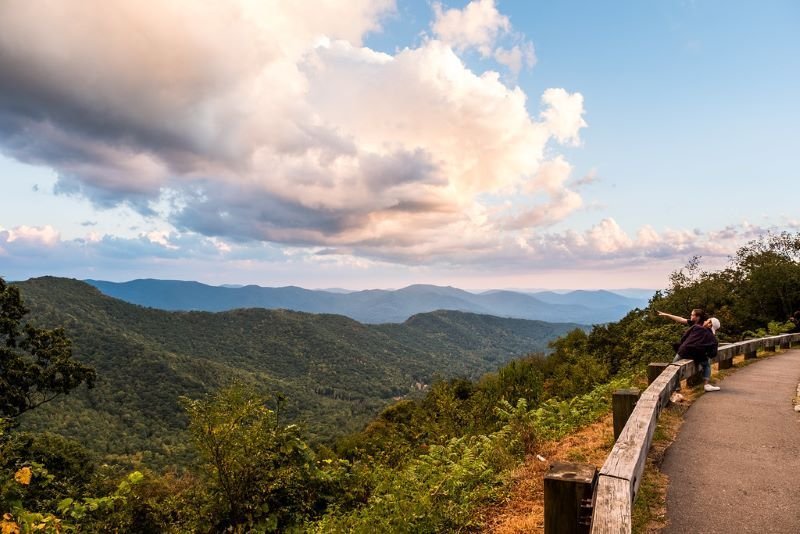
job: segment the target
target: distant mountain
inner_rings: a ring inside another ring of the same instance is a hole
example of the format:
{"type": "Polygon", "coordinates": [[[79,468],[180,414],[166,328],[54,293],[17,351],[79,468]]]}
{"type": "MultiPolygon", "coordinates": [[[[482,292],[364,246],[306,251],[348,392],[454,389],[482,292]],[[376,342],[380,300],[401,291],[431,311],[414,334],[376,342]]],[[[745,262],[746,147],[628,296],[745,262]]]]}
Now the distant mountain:
{"type": "Polygon", "coordinates": [[[652,298],[656,291],[655,289],[637,288],[626,288],[624,289],[614,289],[614,293],[627,297],[631,298],[640,299],[648,301],[652,298]]]}
{"type": "MultiPolygon", "coordinates": [[[[580,325],[503,318],[450,311],[416,314],[400,324],[365,325],[343,316],[252,308],[221,312],[173,312],[137,306],[101,294],[96,288],[75,280],[47,277],[17,283],[34,324],[45,327],[63,326],[74,344],[76,358],[97,368],[97,388],[87,391],[82,388],[63,398],[40,407],[23,417],[23,427],[56,432],[76,439],[111,462],[142,450],[141,460],[152,465],[185,462],[189,449],[183,432],[186,422],[178,401],[180,395],[195,398],[238,379],[267,392],[284,394],[288,400],[281,410],[282,416],[304,423],[315,438],[326,439],[359,429],[392,399],[411,394],[438,377],[478,377],[516,357],[546,350],[548,342],[580,325]]],[[[214,299],[217,306],[233,303],[232,290],[193,283],[154,282],[163,292],[163,301],[190,305],[198,295],[214,299]]],[[[282,288],[272,291],[251,286],[236,297],[256,299],[264,293],[282,304],[290,298],[310,305],[318,293],[297,288],[282,288]]],[[[411,287],[400,291],[413,296],[439,294],[457,303],[460,289],[411,287]]],[[[378,308],[392,292],[361,292],[360,297],[378,308]]],[[[152,287],[149,281],[120,285],[128,292],[139,286],[152,287]]]]}
{"type": "Polygon", "coordinates": [[[626,297],[607,291],[574,291],[566,293],[544,292],[529,294],[513,291],[490,291],[478,294],[451,287],[428,285],[414,285],[396,290],[373,290],[346,292],[321,290],[309,290],[294,286],[274,288],[251,285],[240,287],[219,287],[193,282],[147,279],[120,283],[92,280],[85,281],[99,289],[105,294],[138,305],[173,311],[219,311],[255,307],[271,309],[284,309],[314,313],[330,313],[343,315],[364,323],[374,324],[403,322],[414,314],[444,309],[513,318],[587,324],[603,323],[618,320],[632,309],[646,305],[647,299],[626,297]]]}
{"type": "Polygon", "coordinates": [[[646,306],[648,299],[627,297],[616,293],[604,290],[576,290],[566,293],[556,293],[551,291],[547,291],[532,293],[532,296],[542,301],[553,304],[558,304],[575,305],[598,309],[611,308],[617,307],[631,309],[646,306]]]}

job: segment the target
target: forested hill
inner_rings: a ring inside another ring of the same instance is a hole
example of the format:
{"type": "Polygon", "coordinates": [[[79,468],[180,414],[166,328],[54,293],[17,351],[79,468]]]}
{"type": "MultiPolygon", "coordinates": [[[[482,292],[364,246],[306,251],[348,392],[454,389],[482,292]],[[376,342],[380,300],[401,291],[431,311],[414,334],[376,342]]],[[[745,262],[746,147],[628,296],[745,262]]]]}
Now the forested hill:
{"type": "Polygon", "coordinates": [[[405,395],[438,377],[476,377],[516,357],[545,349],[549,341],[579,326],[442,311],[415,315],[402,324],[365,325],[342,316],[259,309],[244,309],[218,313],[200,312],[170,312],[136,306],[104,295],[90,285],[74,280],[46,277],[16,284],[31,312],[30,321],[42,327],[63,326],[74,343],[75,357],[97,368],[98,386],[87,392],[84,388],[26,415],[23,423],[26,428],[52,431],[78,439],[92,449],[110,457],[141,452],[145,461],[161,464],[184,460],[188,444],[180,431],[186,423],[178,400],[181,395],[197,397],[237,379],[266,391],[286,395],[280,416],[305,422],[313,436],[323,439],[358,429],[393,398],[405,395]]]}

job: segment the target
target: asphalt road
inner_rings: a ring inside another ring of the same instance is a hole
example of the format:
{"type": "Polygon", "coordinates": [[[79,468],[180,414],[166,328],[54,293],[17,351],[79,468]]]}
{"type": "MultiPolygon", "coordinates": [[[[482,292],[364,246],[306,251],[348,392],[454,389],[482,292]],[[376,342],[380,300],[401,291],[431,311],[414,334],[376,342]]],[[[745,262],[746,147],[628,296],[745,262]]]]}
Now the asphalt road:
{"type": "Polygon", "coordinates": [[[669,523],[663,534],[699,533],[704,534],[721,533],[800,534],[800,413],[794,412],[792,404],[800,378],[800,350],[794,349],[742,368],[718,383],[722,390],[703,394],[687,411],[676,441],[666,451],[662,471],[670,477],[667,498],[667,515],[669,523]]]}

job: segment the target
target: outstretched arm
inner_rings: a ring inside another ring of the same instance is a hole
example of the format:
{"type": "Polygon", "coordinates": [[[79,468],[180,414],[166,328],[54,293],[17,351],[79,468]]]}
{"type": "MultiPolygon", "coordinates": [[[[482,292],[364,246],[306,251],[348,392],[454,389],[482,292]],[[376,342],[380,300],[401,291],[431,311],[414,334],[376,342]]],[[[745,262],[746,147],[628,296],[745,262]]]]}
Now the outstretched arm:
{"type": "Polygon", "coordinates": [[[657,311],[657,314],[660,316],[666,317],[672,320],[681,324],[687,325],[689,321],[685,318],[674,315],[660,311],[657,311]]]}

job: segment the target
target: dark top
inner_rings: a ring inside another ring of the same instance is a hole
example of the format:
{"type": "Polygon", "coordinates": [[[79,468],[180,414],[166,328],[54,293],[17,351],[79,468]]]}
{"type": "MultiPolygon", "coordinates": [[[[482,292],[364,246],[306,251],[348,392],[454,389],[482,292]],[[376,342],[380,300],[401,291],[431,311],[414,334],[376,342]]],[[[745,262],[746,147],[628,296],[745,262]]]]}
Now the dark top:
{"type": "Polygon", "coordinates": [[[711,330],[700,325],[693,325],[684,334],[679,343],[677,352],[682,358],[691,359],[700,362],[705,361],[706,358],[712,358],[716,355],[718,347],[718,342],[711,330]]]}
{"type": "Polygon", "coordinates": [[[794,325],[794,327],[787,333],[800,333],[800,319],[796,319],[793,317],[789,319],[794,325]]]}

